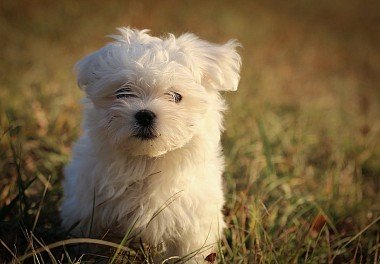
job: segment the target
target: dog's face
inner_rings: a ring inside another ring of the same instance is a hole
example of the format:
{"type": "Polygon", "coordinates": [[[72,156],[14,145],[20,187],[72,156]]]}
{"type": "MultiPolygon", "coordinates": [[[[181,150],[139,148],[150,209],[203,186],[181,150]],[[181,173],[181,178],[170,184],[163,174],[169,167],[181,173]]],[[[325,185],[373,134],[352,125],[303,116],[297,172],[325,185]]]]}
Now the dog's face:
{"type": "Polygon", "coordinates": [[[207,133],[203,127],[207,121],[209,109],[220,105],[220,98],[218,94],[219,90],[236,90],[239,79],[240,58],[235,49],[238,44],[232,40],[224,45],[212,44],[202,40],[191,34],[185,34],[176,39],[173,35],[163,39],[149,36],[145,30],[141,31],[122,28],[120,36],[113,36],[115,42],[111,43],[80,61],[77,66],[79,86],[86,91],[89,105],[86,109],[85,129],[100,140],[105,141],[113,147],[126,152],[131,155],[159,156],[171,150],[182,147],[198,133],[207,133]]]}

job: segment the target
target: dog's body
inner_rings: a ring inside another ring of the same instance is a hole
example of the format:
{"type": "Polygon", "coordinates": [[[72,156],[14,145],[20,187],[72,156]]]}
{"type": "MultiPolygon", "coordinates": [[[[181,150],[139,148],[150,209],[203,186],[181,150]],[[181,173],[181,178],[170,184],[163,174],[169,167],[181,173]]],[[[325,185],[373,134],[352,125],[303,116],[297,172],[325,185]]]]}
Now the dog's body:
{"type": "Polygon", "coordinates": [[[152,245],[163,243],[168,256],[184,256],[192,252],[204,257],[215,247],[225,225],[221,211],[224,202],[221,177],[224,167],[220,141],[222,127],[222,112],[225,108],[223,99],[219,95],[220,90],[236,90],[239,79],[240,58],[235,49],[237,45],[233,40],[224,45],[216,45],[201,40],[189,33],[176,38],[172,35],[164,39],[149,36],[147,32],[122,28],[120,36],[113,36],[116,40],[78,63],[78,83],[86,92],[84,134],[75,145],[72,162],[65,168],[64,197],[62,212],[63,226],[69,228],[77,223],[75,231],[83,235],[100,235],[108,229],[122,237],[133,226],[133,235],[152,245]]]}

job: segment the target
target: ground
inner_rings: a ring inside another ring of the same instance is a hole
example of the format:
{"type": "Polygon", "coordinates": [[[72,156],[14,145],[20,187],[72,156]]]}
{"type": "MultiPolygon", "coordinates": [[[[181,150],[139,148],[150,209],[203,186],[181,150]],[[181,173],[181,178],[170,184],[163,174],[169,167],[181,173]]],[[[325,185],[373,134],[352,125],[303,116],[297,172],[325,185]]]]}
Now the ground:
{"type": "MultiPolygon", "coordinates": [[[[224,176],[227,203],[224,212],[228,226],[216,259],[222,263],[375,263],[379,262],[380,218],[380,89],[380,4],[376,1],[176,1],[43,1],[3,1],[0,6],[0,183],[0,262],[20,261],[31,252],[29,260],[66,263],[89,260],[127,261],[128,254],[114,254],[118,245],[92,240],[73,240],[59,225],[58,211],[61,195],[62,168],[69,160],[72,142],[81,134],[81,99],[84,94],[76,85],[73,65],[83,56],[110,41],[104,36],[114,33],[118,25],[152,29],[152,34],[193,32],[210,41],[222,43],[231,38],[237,38],[243,46],[239,51],[243,59],[242,77],[238,92],[224,94],[229,105],[223,142],[227,166],[224,176]],[[64,244],[90,242],[99,247],[99,252],[82,255],[64,244]],[[37,252],[44,245],[49,254],[37,252]]],[[[136,259],[149,258],[150,251],[138,251],[136,259]]]]}

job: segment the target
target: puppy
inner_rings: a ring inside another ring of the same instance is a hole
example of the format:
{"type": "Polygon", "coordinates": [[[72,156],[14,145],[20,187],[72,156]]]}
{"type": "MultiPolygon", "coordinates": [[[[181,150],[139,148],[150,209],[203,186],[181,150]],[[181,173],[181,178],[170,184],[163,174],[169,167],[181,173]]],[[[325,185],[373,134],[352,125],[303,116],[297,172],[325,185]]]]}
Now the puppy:
{"type": "Polygon", "coordinates": [[[220,138],[223,130],[222,115],[226,107],[219,91],[236,91],[240,77],[241,58],[235,49],[240,45],[233,39],[222,45],[214,44],[200,39],[195,35],[187,33],[176,38],[172,33],[163,38],[149,36],[149,31],[126,28],[119,28],[120,35],[111,36],[114,41],[86,57],[76,65],[79,87],[85,91],[83,136],[74,144],[72,161],[65,167],[64,196],[61,212],[63,226],[68,229],[75,226],[74,232],[80,235],[101,235],[109,229],[122,238],[128,230],[133,229],[131,235],[152,246],[162,245],[166,256],[195,256],[191,261],[203,260],[205,256],[215,251],[225,225],[221,211],[224,201],[221,175],[224,167],[220,138]]]}

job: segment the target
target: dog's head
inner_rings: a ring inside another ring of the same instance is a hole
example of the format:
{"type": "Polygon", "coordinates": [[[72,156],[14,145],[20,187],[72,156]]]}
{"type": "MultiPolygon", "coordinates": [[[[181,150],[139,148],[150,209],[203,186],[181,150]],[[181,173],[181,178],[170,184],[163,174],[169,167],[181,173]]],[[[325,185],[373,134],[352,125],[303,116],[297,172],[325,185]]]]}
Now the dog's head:
{"type": "Polygon", "coordinates": [[[111,36],[115,41],[86,57],[77,64],[78,84],[86,92],[89,105],[86,109],[85,129],[90,133],[106,141],[115,148],[125,150],[132,155],[140,155],[157,156],[185,145],[197,133],[208,133],[203,131],[209,109],[221,105],[219,91],[235,91],[238,85],[241,60],[236,50],[238,43],[232,40],[223,45],[213,44],[200,39],[192,34],[185,34],[177,38],[170,34],[167,38],[160,38],[149,36],[147,30],[140,31],[127,28],[120,28],[121,35],[111,36]]]}

